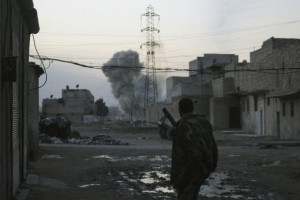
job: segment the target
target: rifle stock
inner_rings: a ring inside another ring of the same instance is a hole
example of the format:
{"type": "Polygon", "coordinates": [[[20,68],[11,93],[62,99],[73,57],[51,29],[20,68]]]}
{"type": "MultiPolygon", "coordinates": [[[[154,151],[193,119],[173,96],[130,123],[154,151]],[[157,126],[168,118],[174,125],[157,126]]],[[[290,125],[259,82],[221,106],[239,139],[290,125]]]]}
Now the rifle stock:
{"type": "Polygon", "coordinates": [[[162,110],[166,117],[174,127],[177,125],[176,122],[172,116],[166,108],[163,108],[162,110]]]}

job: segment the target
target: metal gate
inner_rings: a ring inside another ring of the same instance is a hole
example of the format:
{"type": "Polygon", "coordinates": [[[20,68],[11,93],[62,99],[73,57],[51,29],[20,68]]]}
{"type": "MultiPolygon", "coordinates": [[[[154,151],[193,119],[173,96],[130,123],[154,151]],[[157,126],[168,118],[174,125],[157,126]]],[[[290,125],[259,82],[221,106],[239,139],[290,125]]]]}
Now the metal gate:
{"type": "Polygon", "coordinates": [[[12,136],[11,134],[12,141],[12,145],[13,159],[12,157],[13,163],[13,193],[15,194],[16,191],[18,187],[20,178],[20,130],[19,125],[20,119],[20,115],[19,92],[18,82],[13,82],[12,97],[12,136]]]}

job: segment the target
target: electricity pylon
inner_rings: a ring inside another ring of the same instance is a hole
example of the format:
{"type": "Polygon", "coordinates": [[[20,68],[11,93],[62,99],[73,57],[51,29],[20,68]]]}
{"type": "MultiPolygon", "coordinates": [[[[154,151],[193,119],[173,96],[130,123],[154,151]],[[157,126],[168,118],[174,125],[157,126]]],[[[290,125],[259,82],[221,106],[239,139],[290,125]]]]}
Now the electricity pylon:
{"type": "Polygon", "coordinates": [[[157,85],[156,77],[155,58],[155,46],[158,46],[159,44],[155,42],[154,34],[155,32],[159,33],[161,31],[155,27],[155,17],[156,19],[157,17],[159,21],[159,15],[154,12],[154,9],[150,4],[147,8],[146,13],[142,14],[142,20],[144,16],[145,18],[146,16],[146,27],[145,27],[140,31],[145,32],[146,38],[146,42],[141,45],[142,49],[142,46],[146,46],[146,67],[145,65],[146,70],[145,85],[144,106],[144,110],[148,106],[156,103],[158,98],[157,85]]]}

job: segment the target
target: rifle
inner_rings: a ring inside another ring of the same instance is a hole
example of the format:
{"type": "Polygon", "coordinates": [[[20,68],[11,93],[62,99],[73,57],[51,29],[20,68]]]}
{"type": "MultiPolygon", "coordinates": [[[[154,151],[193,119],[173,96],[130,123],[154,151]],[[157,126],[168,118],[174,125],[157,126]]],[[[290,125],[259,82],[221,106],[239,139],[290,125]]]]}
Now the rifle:
{"type": "Polygon", "coordinates": [[[166,108],[163,108],[162,110],[165,116],[170,122],[175,128],[177,124],[176,122],[172,116],[166,108]]]}

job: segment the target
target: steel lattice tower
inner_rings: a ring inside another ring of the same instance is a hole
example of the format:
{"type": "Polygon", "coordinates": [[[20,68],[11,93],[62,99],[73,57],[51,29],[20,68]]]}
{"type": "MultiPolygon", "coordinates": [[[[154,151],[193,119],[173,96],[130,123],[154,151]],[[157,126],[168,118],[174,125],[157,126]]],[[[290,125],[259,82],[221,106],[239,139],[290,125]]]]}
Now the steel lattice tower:
{"type": "Polygon", "coordinates": [[[159,21],[159,15],[154,12],[154,9],[150,4],[147,8],[146,13],[142,14],[142,18],[146,16],[146,27],[140,31],[145,32],[146,38],[146,42],[141,45],[142,48],[142,46],[146,46],[146,67],[145,65],[146,70],[145,85],[144,106],[144,110],[148,106],[157,102],[158,95],[157,90],[156,74],[155,61],[155,46],[158,46],[159,44],[155,42],[154,34],[155,32],[159,33],[159,29],[155,28],[155,18],[157,17],[159,21]]]}

